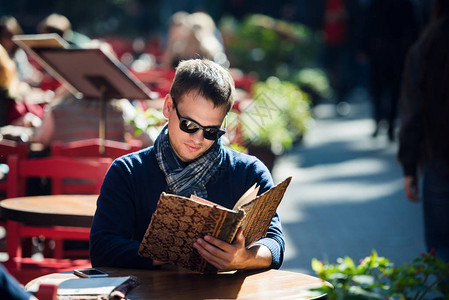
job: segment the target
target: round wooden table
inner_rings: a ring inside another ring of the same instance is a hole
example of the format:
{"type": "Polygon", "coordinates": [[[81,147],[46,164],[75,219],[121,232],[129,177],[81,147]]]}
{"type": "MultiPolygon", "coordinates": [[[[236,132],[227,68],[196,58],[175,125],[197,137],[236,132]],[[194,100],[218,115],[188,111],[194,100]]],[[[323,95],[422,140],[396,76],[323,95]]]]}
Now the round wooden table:
{"type": "Polygon", "coordinates": [[[67,239],[88,241],[91,225],[96,208],[96,201],[99,195],[50,195],[48,196],[36,196],[11,198],[0,201],[0,215],[6,222],[8,260],[5,264],[10,272],[22,283],[26,282],[41,275],[81,267],[86,267],[90,265],[90,261],[86,259],[73,260],[61,259],[64,254],[62,240],[67,239]],[[36,236],[44,236],[59,242],[55,245],[54,258],[35,260],[29,257],[23,257],[21,239],[36,236]]]}
{"type": "Polygon", "coordinates": [[[90,227],[92,222],[96,207],[96,201],[99,195],[50,195],[46,196],[35,196],[11,198],[0,201],[0,216],[4,219],[18,222],[34,226],[63,226],[90,227]]]}
{"type": "MultiPolygon", "coordinates": [[[[166,264],[159,270],[147,270],[112,268],[98,268],[112,276],[127,276],[132,275],[138,278],[141,284],[129,292],[128,299],[287,299],[311,299],[316,298],[318,294],[314,294],[308,289],[320,287],[324,282],[319,278],[304,274],[281,270],[241,271],[233,273],[201,274],[181,269],[166,264]]],[[[97,195],[58,195],[56,196],[44,196],[13,198],[7,199],[0,202],[0,214],[3,218],[36,226],[67,226],[90,227],[95,211],[97,195]]],[[[38,281],[48,278],[56,279],[63,278],[78,278],[71,272],[63,272],[41,276],[27,284],[27,287],[38,281]]]]}
{"type": "MultiPolygon", "coordinates": [[[[159,270],[146,270],[111,268],[97,268],[113,276],[135,276],[140,281],[140,285],[131,290],[127,295],[127,299],[315,299],[324,296],[308,290],[322,286],[323,281],[319,278],[304,274],[281,270],[242,271],[233,273],[203,274],[196,273],[167,265],[159,270]]],[[[72,279],[78,277],[70,272],[56,273],[40,277],[28,283],[25,288],[35,287],[37,283],[46,279],[72,279]]]]}

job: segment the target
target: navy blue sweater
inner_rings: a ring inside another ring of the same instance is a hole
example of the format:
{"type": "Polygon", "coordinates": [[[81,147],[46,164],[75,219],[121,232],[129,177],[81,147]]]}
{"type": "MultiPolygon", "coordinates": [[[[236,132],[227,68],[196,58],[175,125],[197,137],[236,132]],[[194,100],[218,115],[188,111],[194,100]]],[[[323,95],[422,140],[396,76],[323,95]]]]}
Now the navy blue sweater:
{"type": "MultiPolygon", "coordinates": [[[[97,208],[92,225],[90,237],[90,256],[93,267],[108,266],[134,268],[152,268],[152,260],[138,256],[138,248],[149,224],[151,217],[154,212],[161,193],[168,192],[165,176],[158,166],[153,146],[116,159],[106,174],[97,203],[97,208]]],[[[206,186],[209,200],[231,209],[242,194],[256,182],[260,185],[259,195],[273,186],[273,181],[270,173],[264,164],[255,157],[243,154],[224,147],[224,162],[206,186]]],[[[282,264],[285,246],[284,237],[278,215],[275,214],[265,238],[260,239],[256,244],[262,244],[268,247],[272,254],[272,268],[279,268],[282,264]]]]}

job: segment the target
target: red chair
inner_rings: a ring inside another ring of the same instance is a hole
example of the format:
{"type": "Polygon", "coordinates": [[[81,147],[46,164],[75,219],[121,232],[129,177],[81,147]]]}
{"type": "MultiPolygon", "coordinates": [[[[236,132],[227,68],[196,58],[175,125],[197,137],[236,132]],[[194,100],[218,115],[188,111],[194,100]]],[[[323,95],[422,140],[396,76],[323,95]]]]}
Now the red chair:
{"type": "MultiPolygon", "coordinates": [[[[140,141],[133,141],[133,143],[127,143],[109,140],[105,140],[104,147],[104,154],[100,154],[100,139],[85,139],[87,140],[82,140],[64,143],[58,142],[54,142],[51,147],[51,156],[54,157],[58,156],[82,158],[94,158],[105,157],[113,159],[124,155],[133,152],[140,150],[142,147],[140,141]]],[[[64,194],[88,194],[94,186],[87,182],[83,185],[75,185],[67,183],[66,182],[64,194]]]]}
{"type": "MultiPolygon", "coordinates": [[[[74,260],[62,258],[67,255],[63,248],[63,240],[74,240],[89,241],[90,228],[56,226],[50,227],[36,227],[8,220],[6,225],[7,239],[7,246],[9,258],[5,265],[8,269],[19,281],[23,282],[31,278],[50,273],[58,272],[82,266],[86,266],[90,263],[88,259],[74,260]],[[28,257],[22,257],[22,248],[21,239],[39,236],[55,240],[54,258],[45,258],[40,262],[28,257]]],[[[89,194],[98,194],[105,175],[113,159],[108,158],[84,159],[66,157],[55,157],[35,159],[19,159],[18,155],[10,155],[8,159],[9,171],[7,179],[7,197],[11,198],[25,195],[26,185],[26,178],[35,177],[43,177],[52,179],[52,194],[66,194],[65,179],[87,180],[94,183],[88,185],[91,189],[89,194]]],[[[82,181],[79,185],[86,185],[82,181]]]]}
{"type": "Polygon", "coordinates": [[[26,157],[28,153],[28,144],[26,143],[17,142],[3,139],[0,139],[0,162],[5,163],[8,155],[15,154],[19,155],[21,157],[26,157]]]}
{"type": "Polygon", "coordinates": [[[102,156],[99,151],[100,145],[100,139],[86,139],[88,140],[83,140],[65,143],[57,142],[53,143],[51,147],[51,152],[52,156],[59,156],[82,157],[99,157],[101,156],[115,159],[116,158],[129,153],[137,151],[141,149],[141,145],[139,142],[135,142],[132,144],[109,140],[106,140],[104,145],[105,147],[105,152],[102,156]]]}
{"type": "Polygon", "coordinates": [[[102,182],[107,170],[112,162],[112,158],[84,158],[86,159],[58,156],[46,158],[20,160],[17,155],[12,155],[8,157],[9,172],[7,179],[7,198],[25,196],[26,186],[26,178],[34,177],[47,178],[52,179],[52,194],[69,194],[73,193],[70,187],[75,189],[78,187],[85,190],[85,194],[98,194],[100,190],[102,182]],[[82,181],[68,183],[64,180],[71,180],[73,179],[82,181]]]}
{"type": "MultiPolygon", "coordinates": [[[[64,143],[58,142],[54,142],[51,146],[51,156],[55,157],[59,156],[81,158],[97,158],[102,157],[114,159],[123,155],[140,150],[142,147],[141,141],[134,141],[131,143],[127,143],[109,140],[105,140],[104,147],[104,154],[100,154],[99,147],[100,149],[100,139],[85,139],[87,140],[82,140],[64,143]]],[[[94,184],[90,184],[86,182],[84,185],[75,185],[66,183],[65,186],[64,194],[89,194],[91,189],[94,188],[94,184]]]]}
{"type": "MultiPolygon", "coordinates": [[[[0,164],[7,164],[7,159],[9,155],[15,154],[22,158],[26,158],[28,154],[28,144],[11,141],[2,139],[0,142],[0,164]]],[[[6,179],[7,173],[2,179],[3,174],[0,174],[0,200],[5,198],[6,194],[6,188],[7,186],[6,179]]]]}

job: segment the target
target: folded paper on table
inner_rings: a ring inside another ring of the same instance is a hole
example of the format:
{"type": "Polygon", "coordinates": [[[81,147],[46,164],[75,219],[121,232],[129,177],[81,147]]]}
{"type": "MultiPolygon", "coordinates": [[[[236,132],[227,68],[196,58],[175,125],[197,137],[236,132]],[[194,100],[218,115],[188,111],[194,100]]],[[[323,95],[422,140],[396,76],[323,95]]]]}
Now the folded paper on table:
{"type": "MultiPolygon", "coordinates": [[[[124,295],[134,287],[138,285],[138,280],[132,276],[126,276],[122,277],[112,277],[90,278],[46,278],[29,287],[27,291],[34,292],[38,290],[40,284],[52,284],[58,286],[57,294],[61,296],[98,296],[103,295],[108,296],[112,295],[115,291],[119,291],[124,295]],[[129,288],[126,291],[120,288],[125,285],[129,288]]],[[[78,299],[77,297],[73,299],[78,299]]]]}
{"type": "Polygon", "coordinates": [[[232,210],[196,196],[190,198],[162,193],[145,235],[139,249],[139,255],[166,262],[195,271],[206,273],[213,273],[218,270],[202,258],[193,246],[197,238],[209,235],[215,237],[231,244],[239,227],[243,227],[243,233],[247,247],[256,241],[265,236],[277,208],[291,180],[291,176],[257,197],[258,187],[254,185],[239,199],[232,210]]]}

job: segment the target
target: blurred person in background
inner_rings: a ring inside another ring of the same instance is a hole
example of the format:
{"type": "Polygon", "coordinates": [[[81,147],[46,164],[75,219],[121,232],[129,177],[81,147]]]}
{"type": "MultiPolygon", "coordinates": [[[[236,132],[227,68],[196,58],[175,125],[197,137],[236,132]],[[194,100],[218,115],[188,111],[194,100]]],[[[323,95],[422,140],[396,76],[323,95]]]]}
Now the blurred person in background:
{"type": "Polygon", "coordinates": [[[198,12],[190,14],[182,11],[176,13],[171,17],[167,43],[162,62],[162,66],[168,68],[175,68],[180,61],[195,58],[205,58],[213,61],[223,66],[229,67],[228,62],[224,49],[220,33],[210,15],[203,12],[198,12]]]}
{"type": "Polygon", "coordinates": [[[400,144],[398,158],[403,168],[405,193],[408,199],[413,202],[419,202],[422,198],[423,206],[425,239],[428,250],[434,249],[439,257],[449,262],[449,141],[448,137],[449,125],[449,0],[434,0],[431,20],[418,41],[410,49],[404,71],[401,102],[401,124],[399,140],[400,144]],[[419,173],[422,177],[422,191],[419,187],[419,173]]]}
{"type": "Polygon", "coordinates": [[[361,48],[358,44],[361,32],[360,27],[360,20],[362,16],[362,10],[358,0],[326,0],[325,6],[324,21],[322,30],[324,41],[324,66],[329,76],[330,84],[334,91],[334,95],[337,107],[337,113],[343,116],[348,114],[350,109],[347,99],[350,93],[357,83],[356,68],[356,57],[361,48]]]}
{"type": "Polygon", "coordinates": [[[33,86],[37,86],[41,80],[41,75],[39,71],[31,64],[25,51],[17,46],[12,39],[14,35],[20,35],[24,33],[16,18],[12,16],[4,16],[0,18],[0,43],[5,49],[10,57],[16,65],[19,80],[28,83],[33,86]]]}
{"type": "Polygon", "coordinates": [[[40,22],[37,27],[38,32],[42,34],[47,33],[56,33],[66,40],[71,46],[83,47],[90,42],[90,38],[85,35],[78,32],[72,29],[72,25],[68,18],[63,15],[55,13],[52,13],[40,22]]]}
{"type": "Polygon", "coordinates": [[[370,87],[369,91],[371,97],[375,129],[371,136],[377,137],[383,123],[386,121],[387,125],[387,133],[389,141],[394,141],[395,137],[395,123],[397,118],[402,72],[407,51],[418,35],[419,24],[411,0],[372,0],[366,11],[366,20],[363,37],[363,48],[369,63],[370,72],[369,77],[370,87]]]}
{"type": "MultiPolygon", "coordinates": [[[[40,34],[46,34],[53,33],[57,34],[67,41],[71,47],[79,48],[83,48],[91,42],[91,39],[87,36],[76,31],[72,29],[72,25],[68,18],[63,15],[55,13],[52,13],[45,18],[37,24],[37,32],[40,34]]],[[[46,72],[44,70],[42,75],[41,85],[42,89],[55,91],[60,87],[61,83],[46,72]]]]}
{"type": "Polygon", "coordinates": [[[188,35],[188,31],[187,18],[189,14],[184,11],[178,11],[171,16],[169,21],[169,25],[166,45],[163,57],[161,63],[163,67],[168,68],[173,68],[177,62],[177,58],[175,58],[178,54],[184,47],[184,41],[188,35]]]}
{"type": "MultiPolygon", "coordinates": [[[[64,143],[80,140],[99,138],[100,105],[100,101],[96,99],[85,99],[87,98],[78,99],[69,94],[63,97],[56,99],[46,107],[41,126],[37,127],[34,133],[30,138],[31,142],[40,143],[46,148],[56,141],[64,143]]],[[[122,101],[129,101],[127,100],[111,100],[106,103],[106,129],[106,139],[122,142],[125,142],[125,121],[123,115],[122,101]]]]}
{"type": "Polygon", "coordinates": [[[11,125],[16,125],[28,127],[39,126],[41,117],[43,116],[43,111],[41,105],[30,103],[25,99],[32,94],[38,95],[43,99],[47,97],[45,93],[39,89],[30,87],[27,83],[19,80],[16,64],[14,62],[9,56],[5,48],[0,44],[0,126],[11,125]]]}
{"type": "Polygon", "coordinates": [[[18,87],[18,79],[16,75],[16,68],[14,62],[10,58],[5,48],[0,44],[0,126],[4,126],[10,123],[9,117],[9,113],[10,107],[14,102],[14,97],[17,92],[16,91],[18,87]]]}

